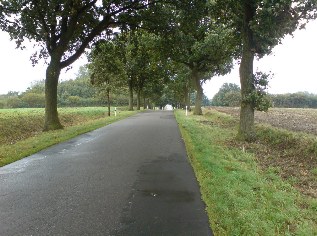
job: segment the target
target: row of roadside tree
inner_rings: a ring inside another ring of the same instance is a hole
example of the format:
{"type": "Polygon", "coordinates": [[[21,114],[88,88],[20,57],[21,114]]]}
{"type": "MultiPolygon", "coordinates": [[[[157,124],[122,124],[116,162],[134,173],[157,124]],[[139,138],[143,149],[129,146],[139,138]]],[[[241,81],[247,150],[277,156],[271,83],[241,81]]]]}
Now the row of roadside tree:
{"type": "Polygon", "coordinates": [[[15,40],[18,47],[24,48],[23,42],[27,39],[32,40],[39,50],[32,57],[33,64],[44,58],[48,63],[45,82],[45,119],[44,130],[52,130],[62,128],[57,112],[58,100],[58,82],[61,70],[71,65],[89,48],[91,53],[89,57],[92,82],[104,89],[105,94],[109,98],[111,92],[125,84],[128,88],[130,100],[129,106],[131,110],[133,91],[136,91],[138,108],[140,106],[142,93],[145,99],[155,99],[161,96],[158,92],[158,87],[175,91],[174,98],[187,106],[191,87],[196,91],[194,114],[200,116],[203,97],[202,83],[216,75],[223,75],[230,72],[234,60],[238,60],[240,65],[241,107],[238,137],[247,141],[255,140],[254,110],[267,110],[270,104],[266,96],[269,75],[253,71],[253,61],[270,53],[285,35],[293,33],[296,29],[303,28],[308,20],[316,18],[317,0],[300,0],[296,1],[282,0],[261,1],[231,0],[195,0],[191,1],[175,0],[104,1],[90,0],[85,1],[35,0],[24,1],[16,0],[0,2],[0,28],[10,34],[11,39],[15,40]],[[167,81],[174,81],[173,90],[166,85],[167,81]]]}

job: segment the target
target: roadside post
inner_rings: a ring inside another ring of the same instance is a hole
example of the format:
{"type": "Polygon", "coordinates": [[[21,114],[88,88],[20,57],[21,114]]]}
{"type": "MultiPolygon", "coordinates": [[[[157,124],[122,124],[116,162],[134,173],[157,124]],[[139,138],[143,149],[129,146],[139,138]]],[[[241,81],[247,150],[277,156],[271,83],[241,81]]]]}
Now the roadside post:
{"type": "Polygon", "coordinates": [[[186,116],[188,116],[188,110],[186,105],[186,116]]]}
{"type": "Polygon", "coordinates": [[[115,118],[117,116],[116,107],[114,108],[115,118]]]}

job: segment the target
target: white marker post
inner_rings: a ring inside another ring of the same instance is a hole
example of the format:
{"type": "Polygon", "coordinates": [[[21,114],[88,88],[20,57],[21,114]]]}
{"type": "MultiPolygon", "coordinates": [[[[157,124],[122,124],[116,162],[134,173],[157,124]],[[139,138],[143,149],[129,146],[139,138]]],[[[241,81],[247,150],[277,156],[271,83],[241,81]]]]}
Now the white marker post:
{"type": "Polygon", "coordinates": [[[187,107],[186,105],[186,116],[188,116],[188,112],[187,107]]]}
{"type": "Polygon", "coordinates": [[[116,108],[116,106],[114,110],[115,116],[116,118],[117,115],[116,108]]]}

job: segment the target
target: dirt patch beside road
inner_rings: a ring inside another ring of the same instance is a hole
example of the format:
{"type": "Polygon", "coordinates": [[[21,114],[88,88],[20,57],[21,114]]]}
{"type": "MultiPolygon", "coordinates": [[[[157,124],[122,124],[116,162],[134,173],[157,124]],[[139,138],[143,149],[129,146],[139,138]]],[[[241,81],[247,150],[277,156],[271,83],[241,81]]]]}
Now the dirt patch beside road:
{"type": "MultiPolygon", "coordinates": [[[[312,134],[317,135],[317,109],[309,109],[287,108],[272,108],[267,112],[263,112],[255,111],[255,118],[256,122],[269,124],[275,127],[281,128],[293,131],[299,132],[303,132],[312,134]]],[[[240,108],[232,107],[213,107],[216,111],[223,112],[235,116],[239,116],[240,108]]]]}

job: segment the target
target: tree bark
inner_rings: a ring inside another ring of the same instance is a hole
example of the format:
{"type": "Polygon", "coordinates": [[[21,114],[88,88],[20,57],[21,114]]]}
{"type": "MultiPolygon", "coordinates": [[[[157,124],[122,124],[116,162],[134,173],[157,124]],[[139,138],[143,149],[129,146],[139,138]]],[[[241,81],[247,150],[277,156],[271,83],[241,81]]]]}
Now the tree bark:
{"type": "Polygon", "coordinates": [[[110,117],[111,116],[111,112],[110,97],[110,89],[107,89],[107,98],[108,112],[108,116],[110,117]]]}
{"type": "Polygon", "coordinates": [[[61,70],[61,68],[59,64],[59,60],[55,60],[51,57],[51,61],[48,66],[46,71],[45,88],[45,116],[44,131],[54,130],[63,128],[62,124],[61,124],[58,116],[57,105],[57,91],[58,81],[61,70]]]}
{"type": "Polygon", "coordinates": [[[241,89],[241,95],[242,97],[240,113],[240,121],[238,135],[239,138],[246,141],[253,141],[256,137],[254,127],[254,104],[250,97],[255,90],[253,78],[253,64],[255,51],[253,39],[253,33],[250,27],[250,23],[254,16],[256,10],[252,4],[247,1],[244,5],[244,16],[243,20],[244,22],[242,35],[243,43],[241,63],[239,69],[241,89]]]}
{"type": "Polygon", "coordinates": [[[145,111],[146,109],[146,99],[143,93],[143,105],[145,111]]]}
{"type": "Polygon", "coordinates": [[[190,96],[189,89],[189,85],[188,83],[190,82],[186,82],[184,89],[184,109],[185,109],[187,105],[187,109],[190,111],[191,111],[190,102],[190,96]]]}
{"type": "Polygon", "coordinates": [[[202,107],[203,90],[200,79],[199,74],[196,68],[192,69],[192,79],[195,85],[197,93],[196,94],[196,98],[194,112],[193,114],[196,115],[202,115],[202,110],[201,105],[202,107]]]}
{"type": "Polygon", "coordinates": [[[150,102],[150,99],[147,99],[147,107],[148,105],[149,109],[152,109],[152,106],[150,102]]]}
{"type": "Polygon", "coordinates": [[[131,111],[133,111],[133,87],[132,80],[131,78],[128,82],[129,92],[129,106],[128,110],[131,111]]]}
{"type": "Polygon", "coordinates": [[[139,88],[137,91],[137,110],[140,110],[141,104],[141,92],[139,88]]]}

